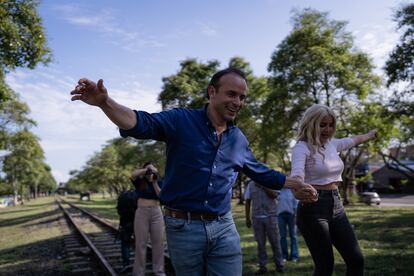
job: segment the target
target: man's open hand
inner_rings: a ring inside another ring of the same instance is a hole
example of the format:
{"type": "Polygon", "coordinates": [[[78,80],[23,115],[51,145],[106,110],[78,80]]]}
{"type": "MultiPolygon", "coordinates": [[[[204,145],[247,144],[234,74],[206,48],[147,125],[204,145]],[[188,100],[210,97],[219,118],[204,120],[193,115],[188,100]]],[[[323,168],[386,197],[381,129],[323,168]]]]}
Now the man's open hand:
{"type": "Polygon", "coordinates": [[[98,106],[104,105],[108,98],[108,94],[106,89],[103,84],[103,80],[101,78],[97,83],[85,78],[83,78],[78,81],[78,84],[72,92],[71,90],[71,95],[73,95],[71,99],[72,101],[79,100],[91,105],[98,106]]]}

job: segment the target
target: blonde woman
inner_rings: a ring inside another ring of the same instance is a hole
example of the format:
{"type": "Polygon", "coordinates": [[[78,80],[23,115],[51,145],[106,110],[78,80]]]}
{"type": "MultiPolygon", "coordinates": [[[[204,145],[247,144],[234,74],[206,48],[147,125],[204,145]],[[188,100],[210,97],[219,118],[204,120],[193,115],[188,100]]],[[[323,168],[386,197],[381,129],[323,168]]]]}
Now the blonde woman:
{"type": "Polygon", "coordinates": [[[291,176],[299,178],[303,181],[312,185],[318,192],[318,198],[317,202],[300,201],[297,212],[297,225],[305,240],[314,261],[314,276],[325,276],[332,275],[334,266],[333,245],[337,249],[345,261],[347,269],[346,275],[358,276],[363,275],[364,265],[364,259],[354,232],[347,218],[338,190],[338,186],[342,180],[341,176],[344,165],[338,153],[359,144],[376,138],[376,131],[372,130],[366,134],[340,139],[333,138],[336,128],[336,118],[331,109],[325,105],[315,104],[306,110],[299,126],[298,142],[294,147],[292,153],[292,169],[291,176]]]}

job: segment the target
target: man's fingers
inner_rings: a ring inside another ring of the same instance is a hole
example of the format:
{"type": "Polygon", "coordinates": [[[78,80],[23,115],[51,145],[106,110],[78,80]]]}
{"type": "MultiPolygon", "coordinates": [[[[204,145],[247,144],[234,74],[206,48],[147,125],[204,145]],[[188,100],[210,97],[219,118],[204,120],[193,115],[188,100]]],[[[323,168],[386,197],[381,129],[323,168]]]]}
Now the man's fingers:
{"type": "Polygon", "coordinates": [[[85,86],[79,85],[77,85],[73,91],[72,90],[71,94],[80,94],[85,92],[85,86]]]}
{"type": "Polygon", "coordinates": [[[78,82],[79,85],[86,86],[93,84],[94,84],[94,82],[86,78],[81,78],[78,82]]]}
{"type": "Polygon", "coordinates": [[[105,88],[103,84],[103,79],[99,79],[97,85],[98,89],[100,90],[104,90],[105,88]]]}
{"type": "Polygon", "coordinates": [[[71,99],[71,101],[80,100],[81,100],[81,97],[83,96],[79,95],[75,95],[77,96],[73,96],[71,99]]]}

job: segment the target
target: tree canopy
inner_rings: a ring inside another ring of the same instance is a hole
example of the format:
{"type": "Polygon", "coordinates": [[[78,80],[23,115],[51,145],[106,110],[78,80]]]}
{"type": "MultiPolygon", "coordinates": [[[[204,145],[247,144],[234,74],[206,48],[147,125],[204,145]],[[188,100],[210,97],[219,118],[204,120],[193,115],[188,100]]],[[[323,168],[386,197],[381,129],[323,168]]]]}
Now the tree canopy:
{"type": "Polygon", "coordinates": [[[19,96],[5,83],[5,74],[19,67],[24,67],[32,69],[39,63],[48,64],[51,59],[51,51],[46,45],[46,38],[42,24],[42,20],[37,11],[38,1],[28,0],[11,0],[2,2],[0,6],[0,150],[6,150],[9,154],[0,157],[2,173],[0,177],[0,193],[8,193],[13,192],[16,200],[18,192],[24,197],[31,193],[35,198],[40,191],[50,191],[56,187],[56,182],[52,176],[50,167],[46,164],[44,154],[37,137],[28,129],[37,123],[29,117],[30,111],[28,105],[20,100],[19,96]]]}
{"type": "Polygon", "coordinates": [[[399,120],[399,124],[403,130],[402,143],[412,143],[414,135],[414,4],[410,3],[402,6],[395,12],[394,18],[397,23],[397,28],[401,33],[400,40],[391,53],[384,68],[388,78],[387,83],[387,87],[394,87],[394,94],[389,104],[391,109],[399,120]]]}
{"type": "MultiPolygon", "coordinates": [[[[46,45],[46,38],[41,18],[37,11],[38,1],[30,0],[4,0],[0,6],[0,69],[3,73],[14,69],[17,67],[26,67],[32,69],[39,63],[48,63],[51,59],[51,51],[46,45]]],[[[0,71],[0,76],[4,75],[0,71]]]]}

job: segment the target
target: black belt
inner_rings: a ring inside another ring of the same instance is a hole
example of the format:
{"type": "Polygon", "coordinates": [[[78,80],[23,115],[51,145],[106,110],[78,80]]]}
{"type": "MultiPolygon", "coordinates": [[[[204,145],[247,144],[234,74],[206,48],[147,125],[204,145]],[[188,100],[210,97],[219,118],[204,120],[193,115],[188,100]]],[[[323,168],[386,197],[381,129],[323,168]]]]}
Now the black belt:
{"type": "Polygon", "coordinates": [[[215,220],[219,218],[220,216],[216,214],[199,212],[188,212],[177,210],[170,209],[166,207],[164,209],[164,215],[167,216],[174,218],[183,219],[202,220],[215,220]]]}
{"type": "Polygon", "coordinates": [[[339,193],[338,189],[328,190],[322,190],[316,189],[319,195],[325,194],[338,195],[339,193]]]}

